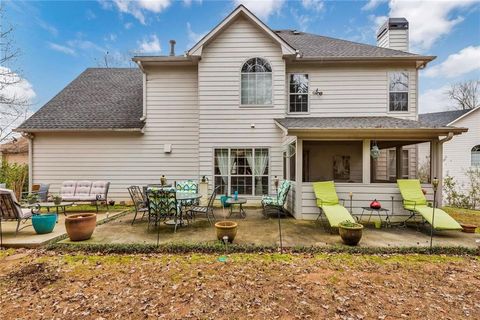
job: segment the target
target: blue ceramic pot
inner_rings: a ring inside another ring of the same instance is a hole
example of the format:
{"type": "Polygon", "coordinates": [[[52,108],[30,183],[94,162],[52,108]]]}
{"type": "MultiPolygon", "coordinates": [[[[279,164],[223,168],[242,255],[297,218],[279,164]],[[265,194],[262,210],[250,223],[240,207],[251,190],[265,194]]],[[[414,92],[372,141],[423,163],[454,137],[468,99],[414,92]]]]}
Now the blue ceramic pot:
{"type": "Polygon", "coordinates": [[[33,227],[37,234],[42,234],[51,233],[53,230],[56,224],[57,218],[57,214],[37,214],[32,216],[32,223],[33,227]]]}

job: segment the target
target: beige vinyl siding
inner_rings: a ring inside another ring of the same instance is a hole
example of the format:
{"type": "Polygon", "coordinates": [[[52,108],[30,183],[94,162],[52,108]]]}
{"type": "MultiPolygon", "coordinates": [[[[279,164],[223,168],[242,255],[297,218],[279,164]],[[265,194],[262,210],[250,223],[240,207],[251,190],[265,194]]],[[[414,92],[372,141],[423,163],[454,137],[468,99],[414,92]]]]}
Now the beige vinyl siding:
{"type": "MultiPolygon", "coordinates": [[[[405,70],[405,67],[360,67],[352,66],[351,67],[307,65],[302,66],[298,65],[287,66],[287,73],[309,73],[309,115],[317,117],[356,116],[393,116],[401,118],[416,120],[417,114],[417,101],[416,97],[417,77],[417,71],[413,68],[407,68],[409,76],[409,112],[389,112],[389,99],[388,72],[405,70]],[[324,94],[320,96],[311,94],[317,89],[324,94]]],[[[295,116],[295,112],[288,115],[295,116]]]]}
{"type": "Polygon", "coordinates": [[[203,48],[202,57],[198,65],[199,129],[199,175],[208,175],[212,182],[213,168],[213,149],[219,147],[269,147],[270,190],[271,194],[274,175],[282,177],[282,132],[274,123],[273,119],[283,117],[285,108],[285,66],[280,46],[268,37],[251,23],[243,19],[237,19],[225,30],[209,44],[203,48]],[[269,61],[272,67],[273,93],[273,105],[265,107],[240,106],[240,71],[243,64],[246,60],[253,57],[262,57],[269,61]],[[256,128],[250,128],[253,123],[256,128]]]}
{"type": "Polygon", "coordinates": [[[408,51],[409,48],[408,30],[389,30],[388,35],[388,41],[389,43],[387,47],[391,49],[404,51],[408,51]]]}
{"type": "Polygon", "coordinates": [[[468,192],[469,179],[465,171],[475,168],[471,166],[471,151],[473,147],[480,144],[480,110],[477,110],[469,115],[453,123],[452,125],[458,127],[464,127],[468,128],[468,132],[462,134],[454,137],[443,145],[443,153],[444,157],[443,168],[443,173],[444,177],[448,175],[454,177],[460,190],[464,192],[468,192]]]}
{"type": "MultiPolygon", "coordinates": [[[[392,183],[364,184],[360,183],[336,183],[335,186],[339,198],[345,200],[345,206],[350,212],[350,200],[349,193],[352,192],[352,207],[354,215],[362,212],[361,206],[368,206],[375,198],[381,203],[384,208],[392,210],[392,195],[394,200],[393,205],[393,211],[394,215],[400,215],[407,214],[402,205],[402,197],[396,184],[392,183]]],[[[312,183],[303,182],[302,187],[302,219],[316,219],[319,213],[319,210],[316,204],[316,199],[313,190],[312,183]]],[[[430,184],[421,186],[427,190],[427,200],[431,201],[433,198],[433,191],[430,184]]],[[[400,217],[393,220],[401,219],[400,217]]]]}
{"type": "Polygon", "coordinates": [[[147,101],[148,111],[144,134],[115,132],[109,133],[43,133],[35,135],[33,153],[33,182],[51,183],[51,192],[58,192],[62,182],[66,180],[106,180],[111,182],[109,198],[120,200],[128,200],[129,196],[126,188],[131,185],[145,185],[151,183],[158,183],[161,175],[165,174],[170,181],[189,179],[198,179],[198,120],[197,97],[197,76],[196,67],[176,67],[172,68],[158,68],[147,71],[147,101]],[[172,154],[164,154],[164,147],[166,143],[172,144],[172,154]]]}
{"type": "Polygon", "coordinates": [[[388,48],[389,46],[389,31],[385,32],[383,36],[377,41],[377,46],[385,48],[388,48]]]}

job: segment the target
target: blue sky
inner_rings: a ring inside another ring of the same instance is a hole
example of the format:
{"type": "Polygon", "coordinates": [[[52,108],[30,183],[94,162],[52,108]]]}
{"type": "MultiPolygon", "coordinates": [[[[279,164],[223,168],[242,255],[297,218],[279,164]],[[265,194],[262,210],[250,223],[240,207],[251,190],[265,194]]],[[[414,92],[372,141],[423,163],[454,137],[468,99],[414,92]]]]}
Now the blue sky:
{"type": "Polygon", "coordinates": [[[35,111],[50,99],[86,68],[102,65],[105,52],[109,52],[110,64],[129,66],[128,56],[134,54],[168,54],[168,41],[174,38],[177,42],[177,53],[185,51],[238,5],[242,2],[273,29],[295,29],[374,45],[376,28],[388,16],[404,16],[410,21],[410,52],[439,56],[427,69],[421,73],[420,86],[420,112],[442,110],[450,106],[443,93],[450,83],[468,79],[480,79],[480,3],[476,1],[433,1],[425,2],[373,0],[369,1],[275,1],[271,0],[257,1],[142,0],[138,1],[115,0],[111,1],[2,1],[6,6],[6,18],[15,28],[15,43],[24,53],[16,63],[26,81],[35,111]]]}

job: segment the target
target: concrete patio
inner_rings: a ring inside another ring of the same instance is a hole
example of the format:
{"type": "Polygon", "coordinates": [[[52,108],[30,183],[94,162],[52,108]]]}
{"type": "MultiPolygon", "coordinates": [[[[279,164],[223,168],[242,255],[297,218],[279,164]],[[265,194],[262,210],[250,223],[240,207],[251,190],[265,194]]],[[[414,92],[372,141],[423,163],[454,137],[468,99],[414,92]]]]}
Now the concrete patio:
{"type": "MultiPolygon", "coordinates": [[[[59,214],[59,219],[52,233],[44,234],[37,234],[31,224],[31,220],[26,221],[24,224],[23,220],[20,226],[21,229],[16,236],[15,231],[17,225],[17,221],[2,221],[2,235],[3,247],[12,248],[31,248],[40,247],[57,241],[66,237],[67,236],[65,226],[65,217],[63,214],[59,214]]],[[[99,212],[97,215],[97,224],[101,224],[122,214],[126,210],[116,210],[108,213],[104,212],[99,212]]],[[[66,214],[83,213],[81,212],[75,212],[71,211],[66,214]]]]}
{"type": "MultiPolygon", "coordinates": [[[[149,244],[156,243],[157,235],[157,229],[152,226],[148,231],[146,218],[142,220],[137,220],[132,226],[133,212],[97,227],[91,239],[81,243],[106,244],[110,243],[119,244],[127,244],[136,243],[149,244]]],[[[283,242],[284,247],[303,246],[319,246],[342,245],[340,235],[327,233],[319,222],[299,220],[291,218],[281,219],[283,242]]],[[[360,245],[364,247],[404,247],[429,246],[430,242],[429,234],[426,230],[419,231],[415,228],[396,227],[376,229],[372,225],[368,225],[364,232],[360,245]]],[[[274,246],[279,245],[278,219],[266,219],[262,217],[260,209],[247,208],[247,219],[232,218],[238,222],[238,232],[234,242],[238,244],[250,244],[266,246],[274,246]]],[[[160,229],[160,243],[205,243],[217,241],[215,228],[208,223],[205,218],[197,218],[196,222],[184,227],[178,227],[177,232],[173,233],[173,226],[166,225],[161,222],[160,229]]],[[[459,246],[475,248],[480,245],[480,234],[469,234],[458,232],[436,232],[434,238],[434,246],[459,246]]],[[[228,210],[216,209],[215,214],[218,220],[224,219],[228,210]]],[[[69,239],[61,241],[69,244],[69,239]]]]}

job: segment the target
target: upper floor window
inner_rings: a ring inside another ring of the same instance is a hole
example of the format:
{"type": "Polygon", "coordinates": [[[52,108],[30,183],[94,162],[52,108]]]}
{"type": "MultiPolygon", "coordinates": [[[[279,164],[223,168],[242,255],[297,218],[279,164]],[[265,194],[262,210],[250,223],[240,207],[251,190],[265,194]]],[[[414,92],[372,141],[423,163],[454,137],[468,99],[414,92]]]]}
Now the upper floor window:
{"type": "Polygon", "coordinates": [[[241,105],[272,105],[272,68],[268,61],[262,58],[251,58],[242,66],[241,73],[241,105]]]}
{"type": "Polygon", "coordinates": [[[289,113],[300,112],[308,112],[308,93],[309,83],[308,74],[290,74],[289,81],[289,113]]]}
{"type": "Polygon", "coordinates": [[[403,71],[401,72],[389,72],[389,111],[408,111],[408,73],[403,71]]]}
{"type": "Polygon", "coordinates": [[[479,166],[480,168],[480,145],[477,145],[473,147],[471,151],[471,165],[474,166],[479,166]]]}

